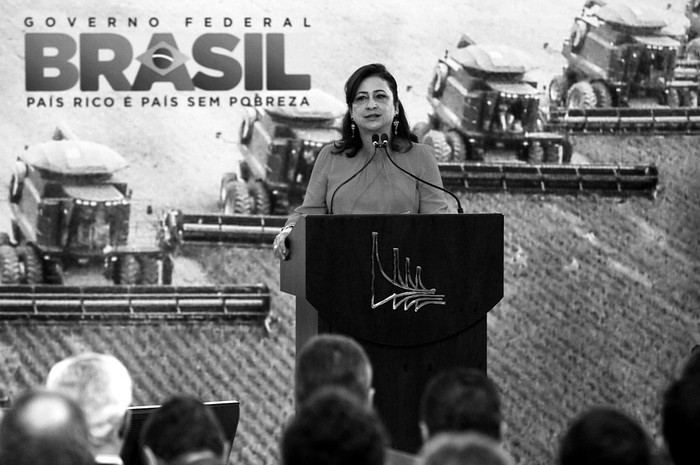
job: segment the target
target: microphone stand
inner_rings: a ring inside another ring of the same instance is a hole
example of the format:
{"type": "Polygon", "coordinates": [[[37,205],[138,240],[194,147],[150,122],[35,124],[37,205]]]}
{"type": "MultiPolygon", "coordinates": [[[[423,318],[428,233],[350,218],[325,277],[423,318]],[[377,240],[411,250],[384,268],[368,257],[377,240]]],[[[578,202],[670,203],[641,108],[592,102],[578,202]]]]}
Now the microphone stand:
{"type": "Polygon", "coordinates": [[[373,134],[372,138],[374,146],[383,148],[388,158],[392,164],[400,170],[413,178],[434,188],[442,191],[452,196],[455,200],[457,204],[457,211],[460,215],[463,211],[459,198],[452,192],[444,188],[429,182],[420,178],[401,167],[392,159],[387,148],[388,142],[388,135],[382,132],[381,138],[381,142],[379,142],[379,136],[373,134]]]}

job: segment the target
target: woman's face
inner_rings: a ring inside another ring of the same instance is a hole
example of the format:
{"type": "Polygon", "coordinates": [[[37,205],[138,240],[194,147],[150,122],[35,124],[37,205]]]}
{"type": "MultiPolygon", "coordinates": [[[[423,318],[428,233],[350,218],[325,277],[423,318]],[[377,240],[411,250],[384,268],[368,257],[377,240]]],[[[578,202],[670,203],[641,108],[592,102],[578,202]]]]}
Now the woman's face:
{"type": "Polygon", "coordinates": [[[381,134],[382,133],[391,134],[391,126],[394,118],[398,111],[398,104],[394,100],[390,87],[386,81],[377,76],[370,76],[361,83],[353,100],[350,114],[361,132],[381,134]]]}

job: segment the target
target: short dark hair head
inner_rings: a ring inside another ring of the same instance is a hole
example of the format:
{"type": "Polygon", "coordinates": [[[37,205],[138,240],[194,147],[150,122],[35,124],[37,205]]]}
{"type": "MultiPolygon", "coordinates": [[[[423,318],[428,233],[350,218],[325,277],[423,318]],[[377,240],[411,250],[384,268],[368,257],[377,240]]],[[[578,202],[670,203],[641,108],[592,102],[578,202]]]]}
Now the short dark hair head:
{"type": "Polygon", "coordinates": [[[422,395],[420,407],[420,416],[427,428],[430,436],[443,432],[460,432],[472,431],[481,433],[497,440],[501,440],[501,425],[502,421],[500,396],[497,385],[483,372],[473,368],[457,367],[440,372],[429,381],[422,395]]]}
{"type": "Polygon", "coordinates": [[[181,395],[172,397],[164,403],[148,417],[141,432],[140,441],[141,448],[148,446],[156,456],[165,461],[170,461],[184,454],[193,452],[210,451],[219,457],[224,454],[226,447],[224,432],[217,418],[201,401],[193,397],[181,395]]]}
{"type": "Polygon", "coordinates": [[[298,359],[295,375],[295,396],[298,403],[302,403],[320,387],[331,385],[340,386],[356,395],[365,402],[369,404],[369,395],[371,387],[372,375],[371,364],[365,351],[356,341],[349,337],[336,334],[322,334],[314,337],[307,342],[301,350],[298,359]]]}
{"type": "Polygon", "coordinates": [[[387,440],[384,428],[376,412],[347,390],[336,386],[328,386],[320,389],[309,397],[299,408],[285,428],[282,436],[281,447],[282,465],[383,465],[387,440]]]}
{"type": "Polygon", "coordinates": [[[675,465],[684,465],[697,464],[700,456],[700,373],[683,377],[671,383],[664,393],[662,407],[662,433],[668,451],[675,465]]]}
{"type": "Polygon", "coordinates": [[[40,389],[32,389],[21,394],[2,418],[0,425],[0,465],[31,465],[39,463],[49,463],[57,465],[86,465],[94,463],[85,416],[76,402],[61,394],[40,389]]]}
{"type": "Polygon", "coordinates": [[[605,407],[595,407],[586,411],[574,420],[566,431],[561,442],[558,461],[559,465],[650,465],[652,461],[652,448],[651,441],[648,435],[639,423],[626,414],[613,408],[605,407]]]}

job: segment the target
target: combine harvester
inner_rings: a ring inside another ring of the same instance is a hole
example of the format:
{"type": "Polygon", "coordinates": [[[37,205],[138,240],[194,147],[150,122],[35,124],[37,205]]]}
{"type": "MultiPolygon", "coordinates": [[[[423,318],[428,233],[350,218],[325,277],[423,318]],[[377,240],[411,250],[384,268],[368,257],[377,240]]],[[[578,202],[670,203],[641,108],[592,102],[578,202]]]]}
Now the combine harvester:
{"type": "Polygon", "coordinates": [[[66,125],[60,125],[54,133],[54,140],[32,146],[17,160],[9,188],[12,234],[0,231],[0,318],[76,319],[140,319],[147,318],[186,319],[215,316],[219,318],[248,320],[266,318],[270,308],[270,292],[265,286],[172,286],[174,241],[162,220],[154,217],[151,207],[133,202],[127,184],[116,179],[113,173],[127,167],[126,159],[103,144],[79,140],[66,125]],[[77,286],[65,285],[65,273],[69,268],[100,272],[115,285],[77,286]]]}
{"type": "Polygon", "coordinates": [[[611,164],[572,164],[572,146],[565,131],[548,121],[548,115],[539,107],[541,96],[536,83],[527,80],[528,58],[521,51],[502,45],[477,45],[464,35],[453,52],[447,52],[438,62],[429,90],[429,99],[432,109],[428,122],[417,125],[415,131],[423,142],[433,145],[439,157],[439,166],[445,186],[452,189],[461,188],[468,191],[532,192],[549,194],[594,193],[606,195],[655,195],[659,174],[653,165],[630,166],[611,164]]]}
{"type": "MultiPolygon", "coordinates": [[[[320,90],[314,89],[307,93],[308,106],[255,108],[244,114],[240,130],[234,142],[233,159],[238,160],[233,171],[225,173],[221,178],[219,203],[222,214],[194,214],[175,211],[169,212],[164,220],[170,235],[178,246],[187,245],[235,245],[240,246],[270,244],[283,226],[290,211],[302,202],[310,175],[317,156],[323,146],[340,137],[340,123],[345,111],[345,105],[333,96],[320,90]]],[[[223,142],[228,142],[220,133],[216,136],[223,142]]]]}
{"type": "Polygon", "coordinates": [[[631,6],[626,2],[597,0],[587,2],[581,15],[575,19],[570,38],[564,41],[562,52],[567,64],[562,75],[554,78],[549,87],[549,127],[570,134],[669,134],[690,135],[700,133],[700,110],[698,106],[698,74],[694,71],[679,71],[679,56],[685,48],[693,49],[692,42],[687,46],[662,32],[666,25],[659,11],[637,5],[631,6]]]}

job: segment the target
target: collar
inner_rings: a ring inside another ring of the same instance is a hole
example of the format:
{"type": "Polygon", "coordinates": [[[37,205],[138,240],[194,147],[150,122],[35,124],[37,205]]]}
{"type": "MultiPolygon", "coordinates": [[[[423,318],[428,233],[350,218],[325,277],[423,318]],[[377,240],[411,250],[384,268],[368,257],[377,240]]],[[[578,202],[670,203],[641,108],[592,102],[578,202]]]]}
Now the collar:
{"type": "Polygon", "coordinates": [[[95,457],[95,463],[101,465],[125,465],[122,459],[119,455],[107,454],[97,454],[95,457]]]}

